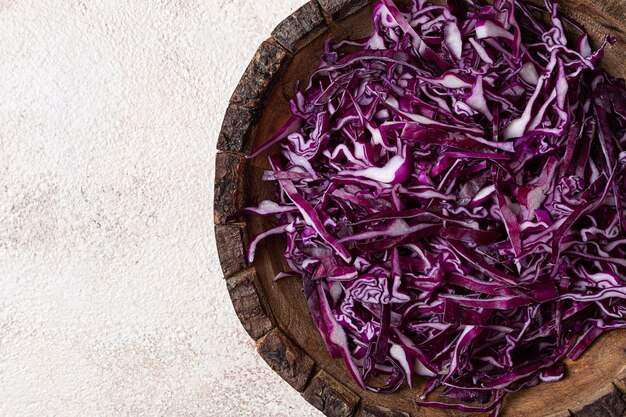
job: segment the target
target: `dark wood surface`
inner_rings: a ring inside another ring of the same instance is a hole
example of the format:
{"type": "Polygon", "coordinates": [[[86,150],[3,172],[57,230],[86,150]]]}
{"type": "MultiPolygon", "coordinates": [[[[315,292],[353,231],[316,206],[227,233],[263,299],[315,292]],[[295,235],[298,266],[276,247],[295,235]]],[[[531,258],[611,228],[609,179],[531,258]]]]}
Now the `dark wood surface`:
{"type": "Polygon", "coordinates": [[[244,200],[242,191],[243,191],[247,165],[243,155],[229,152],[218,152],[216,156],[215,169],[214,194],[214,224],[224,224],[228,215],[241,206],[244,200]]]}
{"type": "Polygon", "coordinates": [[[265,335],[274,328],[273,322],[259,295],[255,282],[259,282],[253,269],[248,269],[227,279],[227,288],[237,315],[245,329],[252,339],[256,340],[265,335]]]}
{"type": "Polygon", "coordinates": [[[328,417],[350,417],[354,415],[357,410],[360,400],[359,396],[349,389],[342,382],[337,380],[326,372],[322,370],[313,378],[303,394],[303,396],[308,402],[321,411],[328,417]]]}
{"type": "MultiPolygon", "coordinates": [[[[374,3],[366,0],[312,0],[282,22],[259,48],[245,72],[231,99],[219,138],[216,165],[214,216],[218,252],[233,305],[245,329],[256,342],[259,353],[271,367],[316,407],[328,416],[451,417],[469,414],[416,407],[415,402],[420,385],[413,391],[405,389],[390,395],[381,395],[363,391],[353,382],[341,360],[331,358],[308,313],[300,281],[294,278],[273,282],[276,273],[286,270],[283,257],[284,243],[280,238],[268,238],[258,249],[254,265],[248,265],[244,254],[248,239],[271,226],[259,216],[249,218],[247,223],[226,224],[225,217],[237,208],[257,204],[260,200],[273,197],[273,188],[260,180],[263,170],[268,168],[266,154],[246,161],[244,153],[264,142],[276,132],[289,117],[289,102],[296,79],[306,83],[319,61],[324,40],[330,36],[336,39],[365,37],[371,30],[371,13],[374,3]]],[[[577,362],[567,362],[567,377],[556,383],[544,383],[507,396],[502,414],[506,417],[626,417],[626,352],[626,331],[615,331],[601,338],[577,362]]],[[[606,32],[617,36],[617,45],[608,48],[603,64],[608,72],[617,77],[626,77],[626,3],[622,0],[606,0],[591,3],[580,0],[559,1],[561,12],[583,24],[597,46],[606,32]]]]}
{"type": "Polygon", "coordinates": [[[302,349],[297,346],[279,329],[273,329],[261,340],[257,343],[257,349],[259,354],[275,372],[279,373],[293,388],[300,392],[304,390],[314,369],[314,362],[302,349]]]}
{"type": "Polygon", "coordinates": [[[228,277],[243,270],[248,264],[245,253],[245,224],[216,224],[215,229],[216,244],[221,267],[225,277],[228,277]]]}

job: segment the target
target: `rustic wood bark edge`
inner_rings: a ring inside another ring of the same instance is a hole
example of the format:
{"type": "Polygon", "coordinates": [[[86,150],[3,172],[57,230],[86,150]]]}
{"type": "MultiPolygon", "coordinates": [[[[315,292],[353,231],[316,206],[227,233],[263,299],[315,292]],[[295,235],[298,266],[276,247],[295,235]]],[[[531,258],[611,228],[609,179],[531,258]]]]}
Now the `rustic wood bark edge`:
{"type": "Polygon", "coordinates": [[[291,57],[326,30],[328,24],[347,15],[368,4],[369,0],[351,0],[345,1],[311,0],[278,25],[272,33],[272,37],[261,44],[234,91],[224,117],[217,144],[214,202],[214,216],[216,244],[221,266],[233,306],[243,326],[253,340],[257,340],[257,350],[268,365],[315,406],[330,416],[354,416],[358,411],[361,416],[374,416],[407,417],[405,413],[398,414],[374,405],[359,411],[360,397],[321,369],[312,377],[315,367],[314,361],[275,325],[268,306],[264,306],[263,296],[255,284],[257,279],[254,268],[249,268],[246,256],[247,238],[245,234],[245,223],[227,224],[226,218],[243,204],[245,192],[244,181],[247,163],[244,156],[250,150],[261,109],[291,57]]]}
{"type": "Polygon", "coordinates": [[[321,369],[313,378],[302,395],[308,402],[329,417],[350,417],[354,416],[361,399],[358,395],[321,369]]]}
{"type": "Polygon", "coordinates": [[[626,411],[626,402],[623,392],[619,391],[615,385],[609,383],[597,392],[585,403],[574,409],[569,410],[573,417],[622,417],[626,411]]]}
{"type": "MultiPolygon", "coordinates": [[[[214,217],[216,241],[221,265],[233,306],[242,324],[252,339],[257,341],[257,351],[272,369],[303,395],[306,400],[329,417],[410,417],[408,413],[365,403],[359,394],[345,386],[323,370],[319,370],[313,375],[316,365],[303,349],[290,340],[281,329],[275,327],[275,322],[259,288],[254,268],[249,268],[245,254],[247,243],[244,223],[226,224],[226,217],[243,204],[245,191],[244,184],[247,163],[244,156],[250,150],[261,109],[287,64],[293,56],[330,26],[369,4],[371,0],[311,0],[278,25],[270,38],[262,43],[245,71],[230,100],[218,139],[217,147],[214,202],[214,217]]],[[[574,409],[564,411],[545,417],[626,417],[626,366],[616,379],[599,389],[594,395],[574,409]]]]}
{"type": "Polygon", "coordinates": [[[243,327],[253,340],[257,340],[272,330],[275,326],[271,314],[268,309],[261,300],[261,297],[255,284],[257,277],[253,267],[226,279],[227,288],[235,311],[243,327]]]}
{"type": "Polygon", "coordinates": [[[257,351],[270,367],[295,389],[300,392],[304,391],[314,368],[314,361],[301,349],[292,342],[280,329],[277,328],[272,330],[265,336],[257,342],[257,351]]]}
{"type": "Polygon", "coordinates": [[[247,267],[248,263],[246,258],[245,249],[247,245],[245,230],[245,224],[221,224],[215,225],[215,229],[216,245],[221,268],[225,277],[227,278],[241,271],[247,267]]]}
{"type": "Polygon", "coordinates": [[[333,21],[340,20],[345,17],[366,6],[369,2],[369,0],[318,0],[320,7],[325,15],[331,22],[333,21]]]}
{"type": "Polygon", "coordinates": [[[262,43],[257,50],[234,91],[230,100],[231,104],[238,104],[244,107],[251,108],[259,108],[265,101],[272,89],[272,84],[278,79],[285,64],[292,55],[281,46],[278,43],[274,38],[270,38],[262,43]]]}
{"type": "Polygon", "coordinates": [[[218,152],[216,156],[215,169],[214,192],[214,224],[226,224],[226,217],[242,206],[243,199],[243,186],[246,170],[246,159],[240,154],[229,152],[218,152]]]}
{"type": "Polygon", "coordinates": [[[272,38],[289,52],[295,54],[314,39],[325,31],[326,25],[317,0],[311,0],[285,19],[276,27],[272,33],[272,38]]]}

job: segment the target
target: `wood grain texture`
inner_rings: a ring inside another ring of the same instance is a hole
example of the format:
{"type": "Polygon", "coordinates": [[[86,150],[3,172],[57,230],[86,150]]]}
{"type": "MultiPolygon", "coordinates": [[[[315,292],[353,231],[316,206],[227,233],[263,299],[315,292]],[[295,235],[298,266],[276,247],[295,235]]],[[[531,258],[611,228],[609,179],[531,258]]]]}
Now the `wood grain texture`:
{"type": "Polygon", "coordinates": [[[347,16],[352,14],[356,11],[366,6],[370,2],[367,0],[318,0],[320,6],[327,16],[328,16],[334,20],[339,20],[347,16]]]}
{"type": "Polygon", "coordinates": [[[218,152],[216,156],[216,160],[214,186],[214,223],[219,224],[224,223],[228,215],[232,213],[238,208],[242,206],[243,198],[243,183],[245,171],[245,161],[242,155],[225,152],[218,152]]]}
{"type": "Polygon", "coordinates": [[[617,375],[615,381],[614,380],[615,385],[620,391],[626,395],[626,364],[620,371],[617,375]]]}
{"type": "Polygon", "coordinates": [[[244,106],[254,108],[259,107],[264,101],[271,90],[270,86],[275,79],[279,76],[284,63],[288,60],[290,54],[274,40],[271,39],[263,42],[256,52],[253,58],[244,73],[231,98],[231,102],[241,104],[244,106]]]}
{"type": "Polygon", "coordinates": [[[275,326],[263,307],[257,290],[254,283],[256,276],[254,269],[249,269],[239,274],[227,279],[227,288],[234,307],[235,311],[243,326],[252,339],[256,340],[268,333],[275,326]]]}
{"type": "Polygon", "coordinates": [[[568,410],[564,410],[547,416],[545,417],[572,417],[572,415],[570,411],[568,410]]]}
{"type": "MultiPolygon", "coordinates": [[[[287,270],[283,257],[284,241],[277,237],[270,237],[258,248],[255,263],[255,293],[260,310],[266,303],[277,328],[258,344],[259,352],[280,374],[299,375],[294,369],[299,361],[286,358],[290,350],[294,358],[299,355],[298,346],[305,348],[306,358],[310,358],[319,372],[309,380],[302,396],[328,416],[459,417],[465,414],[415,406],[415,400],[424,383],[418,380],[414,391],[404,388],[391,395],[381,395],[362,391],[353,381],[341,360],[330,357],[318,332],[308,313],[301,283],[298,279],[272,280],[276,273],[287,270]],[[281,346],[285,347],[285,357],[281,356],[281,346]]],[[[252,135],[253,148],[262,144],[284,124],[290,115],[289,104],[295,81],[306,82],[319,63],[324,40],[330,36],[336,39],[360,39],[371,32],[371,14],[374,2],[359,0],[316,0],[329,26],[320,35],[314,28],[319,19],[314,12],[298,10],[294,15],[301,16],[286,19],[274,32],[275,40],[266,41],[261,47],[243,77],[233,96],[233,101],[244,107],[260,109],[252,135]],[[297,23],[305,16],[310,22],[297,23]],[[302,41],[294,39],[302,32],[302,41]],[[279,55],[271,56],[272,51],[279,55]]],[[[626,392],[626,331],[615,331],[602,337],[576,362],[566,361],[567,377],[556,383],[545,383],[507,396],[502,411],[504,417],[589,417],[621,416],[625,413],[623,392],[626,392]]],[[[590,32],[592,42],[598,46],[607,30],[618,38],[618,44],[608,49],[603,65],[613,76],[626,76],[626,37],[623,24],[626,20],[626,3],[618,0],[589,3],[578,0],[568,0],[560,3],[561,11],[581,22],[590,32]]],[[[274,195],[274,189],[260,179],[267,167],[267,154],[276,151],[270,148],[269,152],[252,159],[246,171],[238,170],[243,179],[239,185],[238,207],[255,204],[274,195]]],[[[253,236],[273,225],[270,220],[255,215],[246,224],[247,234],[253,236]]],[[[309,360],[305,359],[304,375],[309,367],[309,360]]],[[[296,389],[304,388],[298,380],[296,389]]]]}
{"type": "Polygon", "coordinates": [[[216,244],[221,267],[225,277],[228,277],[243,270],[248,265],[245,250],[246,243],[245,240],[245,225],[241,224],[230,224],[226,225],[215,225],[216,244]]]}
{"type": "Polygon", "coordinates": [[[217,148],[222,151],[246,153],[250,150],[254,129],[256,125],[256,118],[259,110],[245,107],[239,104],[230,104],[226,111],[217,143],[217,148]]]}
{"type": "Polygon", "coordinates": [[[358,396],[343,384],[332,377],[324,371],[320,371],[313,379],[303,394],[303,397],[310,403],[329,417],[352,417],[360,400],[358,396]]]}
{"type": "Polygon", "coordinates": [[[267,362],[269,366],[295,389],[300,392],[303,391],[313,371],[314,366],[314,362],[306,353],[287,338],[280,329],[275,329],[270,332],[257,343],[257,349],[260,356],[267,362]]]}
{"type": "Polygon", "coordinates": [[[360,411],[357,415],[357,417],[410,417],[408,413],[394,410],[374,405],[364,405],[360,411]]]}
{"type": "Polygon", "coordinates": [[[626,403],[622,393],[610,383],[588,398],[586,402],[578,407],[570,410],[574,417],[622,417],[626,409],[626,403]]]}
{"type": "Polygon", "coordinates": [[[311,0],[297,10],[278,25],[272,33],[272,37],[289,52],[295,53],[305,46],[311,41],[325,30],[325,22],[316,0],[311,0]]]}

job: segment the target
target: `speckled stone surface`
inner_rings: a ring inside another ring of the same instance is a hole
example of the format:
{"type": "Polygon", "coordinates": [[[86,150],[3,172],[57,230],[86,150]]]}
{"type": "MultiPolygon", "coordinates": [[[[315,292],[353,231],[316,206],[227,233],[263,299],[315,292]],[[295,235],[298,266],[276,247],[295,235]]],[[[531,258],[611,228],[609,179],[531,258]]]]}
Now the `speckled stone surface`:
{"type": "Polygon", "coordinates": [[[212,202],[215,146],[228,99],[256,49],[278,23],[306,2],[302,0],[261,1],[241,0],[0,0],[0,329],[0,416],[133,416],[305,417],[322,416],[258,357],[253,344],[233,312],[215,250],[212,202]]]}

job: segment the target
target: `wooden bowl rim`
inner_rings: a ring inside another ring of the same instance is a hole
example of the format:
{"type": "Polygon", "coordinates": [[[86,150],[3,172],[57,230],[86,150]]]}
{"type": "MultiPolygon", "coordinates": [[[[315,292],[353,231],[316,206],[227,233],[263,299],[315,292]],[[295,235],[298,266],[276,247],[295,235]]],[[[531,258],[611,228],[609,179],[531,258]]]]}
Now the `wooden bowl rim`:
{"type": "MultiPolygon", "coordinates": [[[[292,341],[278,325],[266,301],[254,266],[247,262],[245,252],[248,240],[243,222],[226,222],[226,216],[242,206],[244,187],[248,164],[245,156],[252,146],[255,128],[262,112],[262,108],[278,79],[293,57],[313,40],[347,16],[367,6],[373,0],[311,0],[288,17],[275,28],[270,38],[261,44],[243,75],[230,100],[219,135],[217,147],[214,201],[214,219],[217,250],[232,304],[244,328],[256,343],[258,353],[271,367],[310,403],[330,417],[343,416],[369,416],[410,417],[408,413],[365,403],[361,396],[316,365],[312,358],[292,341]],[[334,404],[330,409],[325,403],[334,404]]],[[[575,410],[566,410],[546,417],[582,416],[599,417],[612,415],[611,404],[626,404],[626,366],[615,379],[599,389],[583,404],[575,410]]]]}

